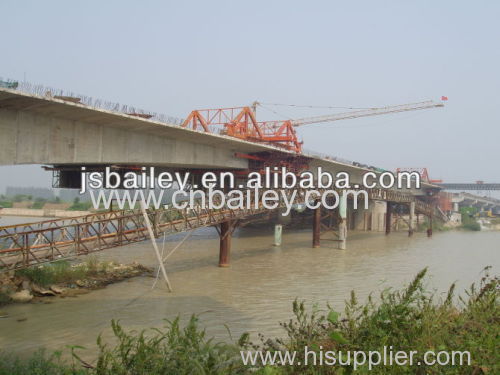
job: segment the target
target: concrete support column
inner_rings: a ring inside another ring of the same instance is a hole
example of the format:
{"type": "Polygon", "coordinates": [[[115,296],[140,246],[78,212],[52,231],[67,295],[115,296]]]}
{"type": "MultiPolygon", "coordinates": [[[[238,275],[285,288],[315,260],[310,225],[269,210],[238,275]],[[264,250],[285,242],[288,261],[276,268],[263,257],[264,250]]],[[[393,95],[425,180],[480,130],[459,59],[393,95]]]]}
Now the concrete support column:
{"type": "Polygon", "coordinates": [[[429,217],[429,225],[427,231],[427,235],[429,238],[432,237],[433,228],[432,230],[433,222],[433,217],[431,214],[429,217]]]}
{"type": "Polygon", "coordinates": [[[220,240],[219,263],[219,267],[229,267],[230,259],[231,242],[232,232],[232,226],[230,221],[220,223],[220,240]]]}
{"type": "Polygon", "coordinates": [[[344,250],[346,249],[347,231],[347,225],[346,220],[345,218],[340,220],[339,225],[338,231],[339,233],[339,249],[344,250]]]}
{"type": "Polygon", "coordinates": [[[281,224],[277,224],[276,226],[275,224],[274,239],[274,246],[281,246],[282,240],[282,226],[281,224]]]}
{"type": "Polygon", "coordinates": [[[339,235],[339,249],[344,250],[346,249],[347,231],[347,195],[343,194],[340,198],[339,207],[339,212],[340,220],[338,229],[339,235]]]}
{"type": "Polygon", "coordinates": [[[386,216],[385,231],[386,235],[390,234],[391,230],[392,214],[392,206],[391,202],[388,201],[387,203],[386,216]]]}
{"type": "Polygon", "coordinates": [[[316,248],[320,247],[320,233],[321,227],[321,207],[318,206],[318,208],[314,209],[313,216],[313,231],[312,236],[313,234],[312,243],[312,248],[316,248]]]}
{"type": "Polygon", "coordinates": [[[414,231],[414,225],[415,207],[415,202],[410,202],[409,209],[409,226],[408,235],[411,236],[413,235],[414,231]]]}

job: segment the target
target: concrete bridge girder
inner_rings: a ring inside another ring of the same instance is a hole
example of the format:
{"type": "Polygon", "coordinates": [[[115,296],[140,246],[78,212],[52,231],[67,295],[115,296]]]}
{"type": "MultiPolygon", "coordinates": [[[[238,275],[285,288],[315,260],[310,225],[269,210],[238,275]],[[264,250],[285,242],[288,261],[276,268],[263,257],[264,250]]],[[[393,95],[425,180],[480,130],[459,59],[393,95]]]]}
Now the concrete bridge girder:
{"type": "Polygon", "coordinates": [[[186,167],[247,168],[248,160],[234,158],[234,150],[216,145],[203,144],[153,133],[58,118],[28,112],[0,109],[0,116],[0,165],[27,164],[57,164],[61,165],[108,164],[132,164],[186,167]]]}

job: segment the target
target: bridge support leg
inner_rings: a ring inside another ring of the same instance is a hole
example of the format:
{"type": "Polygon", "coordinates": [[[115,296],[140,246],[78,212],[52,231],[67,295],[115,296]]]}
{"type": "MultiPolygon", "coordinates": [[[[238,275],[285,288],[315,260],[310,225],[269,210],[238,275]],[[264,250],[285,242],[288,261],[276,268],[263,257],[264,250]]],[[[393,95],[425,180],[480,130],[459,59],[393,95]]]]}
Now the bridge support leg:
{"type": "Polygon", "coordinates": [[[313,218],[313,231],[312,248],[316,248],[320,247],[320,241],[321,221],[321,207],[317,207],[319,208],[314,209],[313,218]]]}
{"type": "Polygon", "coordinates": [[[220,239],[219,262],[219,267],[229,267],[230,258],[231,242],[232,233],[233,229],[231,221],[227,221],[220,224],[220,234],[219,232],[220,239]]]}
{"type": "Polygon", "coordinates": [[[415,202],[410,202],[409,209],[409,220],[408,227],[409,225],[408,234],[410,236],[412,236],[414,232],[414,225],[415,207],[415,202]]]}
{"type": "Polygon", "coordinates": [[[386,214],[385,233],[387,235],[389,235],[391,231],[392,213],[392,206],[391,202],[388,201],[387,204],[386,214]]]}
{"type": "Polygon", "coordinates": [[[281,224],[277,224],[276,226],[275,224],[274,239],[274,246],[281,246],[282,240],[282,226],[281,224]]]}
{"type": "Polygon", "coordinates": [[[347,197],[344,193],[340,198],[339,207],[339,213],[340,219],[338,227],[339,241],[339,249],[344,250],[346,249],[347,231],[347,197]]]}
{"type": "Polygon", "coordinates": [[[431,214],[429,217],[429,225],[427,231],[427,235],[429,238],[432,237],[433,231],[432,226],[433,228],[433,217],[431,214]]]}
{"type": "Polygon", "coordinates": [[[347,223],[345,218],[341,218],[338,228],[339,238],[339,249],[344,250],[346,249],[347,231],[347,223]]]}

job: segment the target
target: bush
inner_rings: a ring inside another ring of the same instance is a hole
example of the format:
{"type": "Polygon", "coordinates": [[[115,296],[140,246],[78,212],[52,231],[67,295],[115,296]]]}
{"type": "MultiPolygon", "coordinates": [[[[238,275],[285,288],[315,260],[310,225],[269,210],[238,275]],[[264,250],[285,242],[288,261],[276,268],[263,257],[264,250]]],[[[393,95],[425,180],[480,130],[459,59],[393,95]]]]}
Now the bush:
{"type": "MultiPolygon", "coordinates": [[[[322,316],[315,308],[309,316],[306,312],[303,303],[294,302],[295,319],[282,325],[288,333],[289,340],[266,340],[262,337],[261,348],[269,352],[288,350],[303,354],[305,345],[316,350],[353,351],[358,350],[383,352],[383,347],[393,346],[395,350],[418,351],[418,360],[422,360],[423,353],[429,350],[440,351],[469,351],[471,355],[472,367],[462,366],[378,366],[369,371],[366,365],[356,370],[360,373],[386,374],[481,374],[485,369],[489,373],[500,373],[500,356],[497,348],[500,335],[499,279],[490,277],[487,271],[478,288],[473,284],[467,293],[467,299],[459,298],[460,308],[453,305],[455,285],[451,286],[445,300],[437,300],[434,294],[427,291],[423,286],[426,269],[423,269],[405,289],[398,291],[387,289],[380,294],[380,302],[375,303],[371,295],[365,304],[359,304],[354,292],[346,303],[345,314],[342,320],[339,313],[329,309],[322,316]]],[[[323,366],[282,366],[276,374],[337,374],[352,373],[353,367],[323,366]]],[[[297,359],[304,364],[304,358],[297,359]]]]}
{"type": "Polygon", "coordinates": [[[21,360],[18,358],[4,354],[0,354],[0,375],[83,375],[88,373],[83,369],[77,369],[69,366],[61,360],[61,353],[57,352],[51,355],[46,355],[45,351],[39,351],[26,360],[21,360]]]}
{"type": "Polygon", "coordinates": [[[461,209],[462,215],[462,226],[460,226],[464,229],[475,231],[480,231],[481,227],[479,223],[478,223],[473,215],[473,210],[467,210],[465,206],[462,211],[461,209]]]}
{"type": "MultiPolygon", "coordinates": [[[[94,370],[97,375],[125,375],[140,374],[157,375],[224,374],[243,374],[245,370],[240,361],[240,355],[237,346],[223,343],[216,343],[211,339],[207,339],[205,331],[198,328],[198,318],[193,315],[185,327],[181,328],[179,318],[167,322],[165,329],[136,332],[126,332],[117,321],[112,321],[112,328],[117,342],[116,346],[109,348],[99,336],[98,343],[100,352],[94,370]]],[[[75,352],[74,357],[80,358],[75,352]]]]}
{"type": "Polygon", "coordinates": [[[475,221],[470,221],[462,224],[462,228],[465,229],[473,231],[480,231],[481,229],[481,227],[479,223],[475,221]]]}
{"type": "Polygon", "coordinates": [[[36,284],[44,287],[59,283],[71,283],[77,280],[85,277],[87,273],[87,269],[85,265],[80,265],[76,267],[72,267],[68,261],[61,260],[44,266],[32,267],[16,271],[16,275],[24,277],[36,284]]]}
{"type": "Polygon", "coordinates": [[[0,207],[3,208],[12,208],[13,204],[13,202],[11,201],[6,200],[2,200],[1,202],[0,200],[0,207]]]}

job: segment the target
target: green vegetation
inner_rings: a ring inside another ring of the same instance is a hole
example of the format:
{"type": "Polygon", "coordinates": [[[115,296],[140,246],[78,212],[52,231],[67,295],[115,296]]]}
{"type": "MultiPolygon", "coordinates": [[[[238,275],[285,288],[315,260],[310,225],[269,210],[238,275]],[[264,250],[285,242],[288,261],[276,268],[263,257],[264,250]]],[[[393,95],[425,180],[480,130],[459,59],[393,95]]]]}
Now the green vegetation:
{"type": "MultiPolygon", "coordinates": [[[[285,341],[276,340],[264,343],[263,347],[270,351],[278,349],[295,350],[302,354],[304,345],[319,349],[319,345],[323,346],[323,350],[348,351],[361,350],[366,351],[373,350],[382,351],[384,345],[407,351],[416,350],[421,354],[429,350],[457,350],[470,351],[473,364],[472,368],[462,368],[451,366],[444,366],[421,368],[405,366],[376,367],[369,373],[380,374],[444,374],[481,373],[478,368],[488,369],[493,373],[500,372],[500,356],[496,350],[500,333],[500,311],[498,301],[499,293],[498,288],[499,280],[486,275],[481,281],[479,288],[473,285],[467,293],[467,299],[459,298],[460,309],[453,304],[455,285],[451,286],[445,300],[436,300],[436,296],[425,289],[423,283],[426,270],[422,270],[405,290],[397,291],[386,289],[380,295],[380,301],[376,304],[371,296],[365,304],[360,304],[354,292],[346,304],[344,317],[330,309],[325,316],[314,311],[308,316],[302,303],[294,303],[295,320],[283,325],[287,331],[289,340],[285,341]]],[[[301,367],[283,367],[274,374],[335,374],[350,373],[353,369],[347,367],[343,373],[339,367],[321,368],[301,367]]],[[[368,373],[367,367],[358,368],[359,373],[368,373]]]]}
{"type": "Polygon", "coordinates": [[[476,221],[475,216],[478,212],[477,208],[473,207],[461,207],[460,210],[462,222],[462,224],[461,228],[468,230],[476,231],[480,231],[482,229],[481,228],[480,224],[476,221]]]}
{"type": "MultiPolygon", "coordinates": [[[[53,199],[49,199],[38,197],[32,201],[32,195],[17,194],[19,195],[12,196],[0,195],[0,208],[12,208],[14,203],[26,202],[30,202],[29,208],[34,209],[42,209],[46,203],[66,203],[59,198],[58,196],[53,199]]],[[[72,203],[74,203],[67,210],[84,211],[88,210],[92,206],[91,202],[81,202],[77,196],[72,203]]]]}
{"type": "MultiPolygon", "coordinates": [[[[444,223],[440,220],[433,220],[432,227],[433,232],[441,232],[451,230],[451,228],[444,225],[444,223]]],[[[417,231],[424,232],[429,228],[429,221],[427,217],[425,217],[422,223],[421,221],[418,226],[417,231]]]]}
{"type": "Polygon", "coordinates": [[[88,211],[92,204],[90,203],[92,202],[80,202],[80,198],[76,197],[73,202],[73,205],[68,208],[69,210],[78,211],[88,211]]]}
{"type": "Polygon", "coordinates": [[[13,202],[17,202],[30,201],[32,200],[32,196],[31,195],[17,194],[12,199],[13,202]]]}
{"type": "Polygon", "coordinates": [[[105,268],[107,264],[99,264],[96,257],[89,257],[85,263],[74,266],[71,265],[68,261],[62,260],[49,264],[36,267],[32,267],[16,271],[16,276],[23,277],[32,282],[40,286],[46,287],[55,284],[63,284],[73,283],[77,280],[83,279],[87,277],[95,275],[104,268],[105,268]]]}
{"type": "Polygon", "coordinates": [[[126,333],[116,320],[112,322],[113,332],[118,342],[114,348],[108,348],[99,337],[98,344],[100,351],[95,368],[98,375],[159,374],[241,374],[245,370],[239,359],[239,346],[230,344],[214,343],[211,339],[207,339],[205,331],[198,328],[198,318],[193,315],[184,328],[180,328],[179,317],[172,321],[166,321],[167,325],[164,330],[134,332],[126,333]]]}
{"type": "Polygon", "coordinates": [[[96,362],[88,363],[81,359],[81,347],[72,347],[73,363],[62,364],[58,353],[52,356],[41,353],[26,361],[0,358],[0,374],[52,375],[81,374],[95,375],[176,374],[216,374],[295,375],[350,374],[354,372],[354,367],[304,365],[267,367],[259,365],[251,367],[242,365],[239,350],[258,349],[270,354],[286,351],[297,351],[296,360],[304,364],[304,346],[318,353],[322,350],[343,351],[383,351],[384,346],[393,346],[395,350],[418,351],[416,360],[421,360],[425,351],[469,351],[471,355],[471,366],[448,365],[444,366],[376,366],[370,372],[366,364],[358,368],[356,373],[363,374],[500,374],[500,355],[497,349],[500,335],[499,278],[488,276],[488,269],[478,285],[472,285],[463,298],[454,295],[455,284],[451,286],[445,298],[438,298],[424,287],[426,271],[424,268],[407,287],[401,290],[384,289],[377,300],[371,296],[362,305],[353,291],[342,315],[330,308],[319,310],[316,306],[309,313],[303,302],[295,301],[293,305],[294,319],[281,324],[288,337],[284,339],[270,339],[260,335],[260,343],[256,344],[250,342],[247,334],[242,336],[238,342],[231,344],[219,343],[207,338],[204,330],[199,328],[197,319],[194,315],[184,328],[180,326],[178,318],[168,323],[164,330],[152,330],[137,332],[127,332],[115,321],[111,322],[116,343],[111,346],[98,337],[99,353],[96,362]]]}
{"type": "Polygon", "coordinates": [[[0,200],[0,208],[11,208],[13,204],[13,202],[9,200],[0,200]]]}
{"type": "Polygon", "coordinates": [[[33,209],[39,209],[43,208],[43,207],[48,201],[47,199],[43,198],[36,198],[34,202],[31,207],[33,209]]]}
{"type": "Polygon", "coordinates": [[[6,355],[0,356],[0,375],[80,375],[89,374],[85,369],[76,369],[75,366],[70,366],[61,360],[61,352],[58,352],[48,355],[43,351],[39,351],[26,360],[21,360],[13,356],[6,355]]]}

